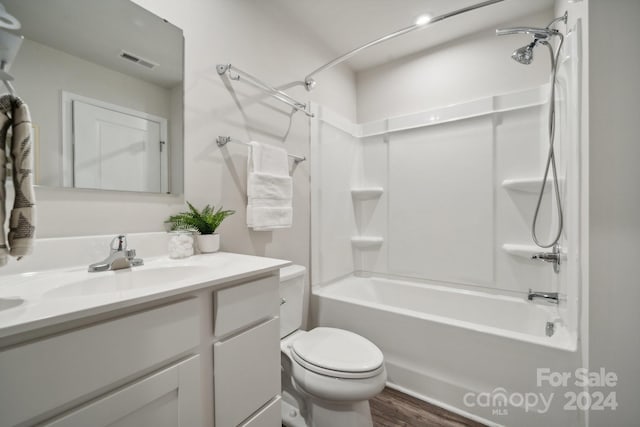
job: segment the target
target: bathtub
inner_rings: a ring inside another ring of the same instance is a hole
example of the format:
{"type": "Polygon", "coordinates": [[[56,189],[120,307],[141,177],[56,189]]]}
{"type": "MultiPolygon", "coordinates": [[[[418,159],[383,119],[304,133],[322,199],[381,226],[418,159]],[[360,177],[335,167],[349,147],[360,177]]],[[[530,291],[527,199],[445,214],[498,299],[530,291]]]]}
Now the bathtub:
{"type": "Polygon", "coordinates": [[[353,331],[373,341],[384,353],[389,386],[489,425],[544,426],[553,425],[576,426],[581,424],[582,413],[564,409],[567,402],[565,394],[577,391],[571,380],[560,386],[540,379],[543,372],[573,373],[579,364],[576,333],[568,330],[563,322],[562,306],[530,303],[521,298],[388,278],[352,276],[312,290],[313,322],[318,325],[342,328],[353,331]],[[547,336],[547,321],[554,324],[553,336],[547,336]]]}

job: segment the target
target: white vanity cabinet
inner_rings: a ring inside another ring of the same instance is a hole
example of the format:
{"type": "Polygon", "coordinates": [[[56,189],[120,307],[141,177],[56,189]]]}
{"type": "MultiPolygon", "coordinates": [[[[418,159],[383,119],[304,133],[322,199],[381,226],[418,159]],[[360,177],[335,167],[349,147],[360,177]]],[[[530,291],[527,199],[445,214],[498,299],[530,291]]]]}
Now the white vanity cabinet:
{"type": "MultiPolygon", "coordinates": [[[[195,271],[192,281],[180,276],[178,281],[168,279],[131,291],[49,298],[47,292],[58,292],[60,285],[42,289],[40,298],[18,313],[38,322],[36,326],[15,321],[9,326],[0,322],[0,427],[48,426],[55,427],[281,427],[280,400],[279,269],[286,261],[235,254],[219,253],[211,256],[194,257],[183,271],[195,271]]],[[[166,267],[162,265],[144,275],[144,269],[113,274],[116,285],[130,276],[132,285],[136,277],[162,277],[166,267]]],[[[108,286],[109,276],[90,276],[83,286],[108,286]]]]}
{"type": "Polygon", "coordinates": [[[135,419],[148,420],[170,416],[177,421],[173,426],[201,425],[199,363],[195,350],[199,341],[198,305],[195,297],[94,324],[84,325],[75,329],[0,350],[0,426],[30,425],[38,423],[48,426],[152,426],[157,424],[139,423],[135,419]],[[182,415],[185,410],[191,415],[182,415]]]}
{"type": "Polygon", "coordinates": [[[215,426],[277,427],[281,425],[280,400],[280,371],[279,308],[278,275],[272,275],[264,278],[215,291],[213,297],[213,350],[214,406],[215,426]]]}

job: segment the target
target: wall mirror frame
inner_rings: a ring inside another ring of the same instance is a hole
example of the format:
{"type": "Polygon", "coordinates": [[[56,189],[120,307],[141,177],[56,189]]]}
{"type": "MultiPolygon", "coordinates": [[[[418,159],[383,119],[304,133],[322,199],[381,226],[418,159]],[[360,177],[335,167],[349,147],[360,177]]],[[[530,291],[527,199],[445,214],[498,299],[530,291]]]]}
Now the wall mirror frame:
{"type": "Polygon", "coordinates": [[[21,22],[22,28],[11,33],[24,36],[22,46],[9,67],[16,93],[30,107],[34,131],[34,172],[36,185],[48,187],[140,192],[178,195],[183,193],[184,123],[184,37],[181,29],[129,0],[2,0],[6,10],[21,22]]]}

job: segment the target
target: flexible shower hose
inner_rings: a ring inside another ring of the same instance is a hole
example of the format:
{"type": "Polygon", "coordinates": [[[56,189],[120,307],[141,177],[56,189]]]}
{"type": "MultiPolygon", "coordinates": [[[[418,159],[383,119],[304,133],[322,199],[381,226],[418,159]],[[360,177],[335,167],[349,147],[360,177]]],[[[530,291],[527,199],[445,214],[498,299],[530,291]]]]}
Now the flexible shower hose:
{"type": "Polygon", "coordinates": [[[545,41],[541,43],[546,45],[549,49],[552,67],[552,73],[550,87],[549,112],[549,149],[545,169],[531,227],[532,238],[537,245],[543,248],[550,248],[557,244],[562,235],[563,227],[563,215],[561,199],[556,165],[554,145],[555,137],[555,91],[556,79],[559,55],[565,38],[559,32],[560,41],[555,56],[551,44],[545,41]],[[549,173],[550,169],[553,176],[554,191],[557,207],[558,224],[555,236],[550,243],[542,243],[538,237],[536,231],[539,213],[549,173]]]}

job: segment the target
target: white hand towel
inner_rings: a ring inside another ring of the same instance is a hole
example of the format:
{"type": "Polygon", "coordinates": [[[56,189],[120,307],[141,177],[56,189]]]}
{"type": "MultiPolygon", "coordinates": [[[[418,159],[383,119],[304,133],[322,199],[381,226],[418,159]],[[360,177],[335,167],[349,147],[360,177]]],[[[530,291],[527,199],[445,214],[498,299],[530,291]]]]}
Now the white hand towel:
{"type": "Polygon", "coordinates": [[[292,223],[293,211],[292,207],[281,207],[255,206],[250,203],[247,207],[247,222],[254,231],[268,231],[283,228],[290,228],[292,223]]]}
{"type": "Polygon", "coordinates": [[[292,198],[292,181],[291,177],[287,176],[286,177],[263,173],[254,172],[249,174],[248,190],[247,192],[249,199],[271,199],[284,200],[292,198]]]}
{"type": "Polygon", "coordinates": [[[292,205],[293,185],[292,180],[288,173],[288,161],[287,152],[280,148],[252,141],[249,149],[248,166],[247,191],[248,200],[247,207],[247,226],[257,231],[266,231],[291,227],[293,214],[292,205]]]}
{"type": "Polygon", "coordinates": [[[250,151],[251,151],[250,155],[253,165],[252,163],[253,172],[264,173],[281,176],[288,176],[289,166],[287,152],[282,148],[253,141],[252,140],[250,151]]]}

